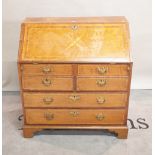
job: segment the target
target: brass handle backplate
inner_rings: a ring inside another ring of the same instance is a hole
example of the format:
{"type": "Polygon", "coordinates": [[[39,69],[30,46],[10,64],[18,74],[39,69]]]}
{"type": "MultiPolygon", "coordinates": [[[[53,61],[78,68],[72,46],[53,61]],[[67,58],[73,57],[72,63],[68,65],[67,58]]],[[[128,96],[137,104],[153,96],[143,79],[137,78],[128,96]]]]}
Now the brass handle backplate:
{"type": "Polygon", "coordinates": [[[77,117],[79,114],[79,112],[77,111],[70,111],[70,115],[74,117],[77,117]]]}
{"type": "Polygon", "coordinates": [[[96,119],[100,121],[104,119],[106,117],[101,113],[100,113],[96,115],[96,119]]]}
{"type": "Polygon", "coordinates": [[[99,67],[98,65],[97,69],[98,73],[103,74],[105,74],[107,72],[108,68],[106,67],[99,67]]]}
{"type": "Polygon", "coordinates": [[[45,98],[43,98],[43,102],[46,104],[51,104],[49,103],[53,102],[53,98],[47,97],[45,98]]]}
{"type": "Polygon", "coordinates": [[[44,118],[47,120],[53,120],[54,118],[54,114],[52,113],[44,113],[44,118]]]}
{"type": "Polygon", "coordinates": [[[106,80],[104,79],[98,79],[96,82],[98,86],[102,86],[106,85],[106,80]]]}
{"type": "Polygon", "coordinates": [[[75,102],[76,101],[80,99],[80,96],[76,95],[72,95],[68,97],[70,98],[68,99],[70,99],[75,102]]]}
{"type": "Polygon", "coordinates": [[[43,72],[44,73],[50,73],[51,72],[51,68],[49,66],[45,66],[45,68],[44,66],[42,70],[43,72]]]}
{"type": "Polygon", "coordinates": [[[51,84],[51,80],[47,78],[46,78],[42,80],[42,83],[46,86],[52,85],[51,84]]]}
{"type": "Polygon", "coordinates": [[[97,97],[96,99],[98,104],[102,104],[105,103],[105,98],[104,98],[100,96],[101,97],[97,97]]]}

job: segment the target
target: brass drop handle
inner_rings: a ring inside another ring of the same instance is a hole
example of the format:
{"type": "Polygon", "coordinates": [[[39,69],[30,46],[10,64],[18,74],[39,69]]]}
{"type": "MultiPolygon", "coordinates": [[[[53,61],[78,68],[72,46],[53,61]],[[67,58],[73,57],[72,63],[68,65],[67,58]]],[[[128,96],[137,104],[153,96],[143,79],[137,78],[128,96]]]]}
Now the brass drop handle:
{"type": "Polygon", "coordinates": [[[43,102],[46,104],[51,104],[52,101],[53,103],[53,98],[47,97],[48,98],[43,98],[43,102]]]}
{"type": "Polygon", "coordinates": [[[102,104],[105,103],[106,99],[105,101],[105,98],[104,98],[100,96],[101,97],[97,97],[96,99],[98,104],[102,104]]]}
{"type": "Polygon", "coordinates": [[[102,114],[104,113],[100,113],[96,115],[96,119],[100,121],[104,119],[106,117],[102,114]]]}
{"type": "Polygon", "coordinates": [[[108,68],[104,67],[99,67],[98,65],[97,69],[98,73],[103,74],[105,74],[107,72],[108,68]]]}
{"type": "Polygon", "coordinates": [[[44,113],[44,118],[47,120],[53,120],[54,118],[54,114],[52,113],[46,112],[48,113],[44,113]]]}
{"type": "Polygon", "coordinates": [[[102,86],[106,85],[106,80],[102,79],[98,79],[96,82],[98,86],[102,86]]]}
{"type": "Polygon", "coordinates": [[[68,99],[70,99],[75,102],[76,101],[80,99],[80,96],[76,95],[72,95],[68,97],[70,98],[68,99]]]}
{"type": "Polygon", "coordinates": [[[49,66],[45,66],[45,68],[44,66],[42,70],[43,72],[44,73],[50,73],[51,72],[51,68],[49,66]]]}
{"type": "Polygon", "coordinates": [[[51,84],[51,80],[47,78],[46,78],[42,80],[42,83],[46,86],[52,85],[51,84]]]}
{"type": "Polygon", "coordinates": [[[74,117],[77,117],[79,114],[79,112],[77,111],[70,111],[70,115],[74,117]]]}

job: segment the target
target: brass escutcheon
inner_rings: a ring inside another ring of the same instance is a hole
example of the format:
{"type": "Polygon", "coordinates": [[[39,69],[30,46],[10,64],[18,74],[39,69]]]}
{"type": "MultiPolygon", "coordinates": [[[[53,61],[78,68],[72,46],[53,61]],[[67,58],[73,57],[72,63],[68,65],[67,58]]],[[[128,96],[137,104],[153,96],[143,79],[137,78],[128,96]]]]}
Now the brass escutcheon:
{"type": "Polygon", "coordinates": [[[105,98],[104,98],[100,96],[96,98],[97,102],[97,103],[101,104],[105,103],[105,98]]]}
{"type": "Polygon", "coordinates": [[[45,66],[45,68],[44,66],[42,70],[44,74],[45,72],[46,74],[51,72],[51,68],[49,66],[45,66]]]}
{"type": "Polygon", "coordinates": [[[51,104],[49,103],[53,102],[53,98],[47,97],[45,98],[43,98],[43,102],[46,104],[51,104]]]}
{"type": "Polygon", "coordinates": [[[46,78],[42,80],[42,83],[46,86],[52,85],[51,84],[51,80],[47,78],[46,78]]]}
{"type": "Polygon", "coordinates": [[[96,119],[100,121],[104,119],[106,117],[101,113],[100,113],[96,115],[96,119]]]}
{"type": "Polygon", "coordinates": [[[98,79],[96,82],[98,86],[102,86],[106,85],[106,80],[104,79],[98,79]]]}
{"type": "Polygon", "coordinates": [[[74,116],[72,117],[76,117],[80,114],[79,113],[78,111],[70,111],[70,115],[74,116]]]}
{"type": "Polygon", "coordinates": [[[53,120],[54,118],[54,114],[52,113],[46,112],[48,113],[44,113],[44,116],[46,120],[53,120]]]}
{"type": "Polygon", "coordinates": [[[68,99],[70,99],[75,102],[76,101],[80,99],[80,96],[76,95],[72,95],[68,97],[70,98],[68,99]]]}
{"type": "Polygon", "coordinates": [[[108,69],[105,67],[99,67],[98,65],[97,69],[98,73],[103,74],[105,74],[106,73],[108,69]]]}
{"type": "Polygon", "coordinates": [[[72,25],[71,29],[72,27],[72,30],[77,30],[78,28],[78,26],[76,25],[72,25]]]}

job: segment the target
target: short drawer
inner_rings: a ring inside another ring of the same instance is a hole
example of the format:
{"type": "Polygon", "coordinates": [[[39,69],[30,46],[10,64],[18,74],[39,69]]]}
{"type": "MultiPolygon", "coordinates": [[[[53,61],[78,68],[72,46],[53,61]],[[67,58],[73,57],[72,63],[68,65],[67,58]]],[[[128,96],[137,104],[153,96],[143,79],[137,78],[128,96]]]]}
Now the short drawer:
{"type": "Polygon", "coordinates": [[[125,109],[109,110],[110,109],[104,110],[95,110],[91,109],[87,110],[81,109],[41,109],[27,109],[25,110],[26,118],[26,123],[29,124],[61,124],[59,125],[66,124],[85,124],[83,125],[90,124],[120,124],[118,125],[124,124],[125,116],[125,109]]]}
{"type": "Polygon", "coordinates": [[[81,76],[125,76],[129,75],[130,69],[130,65],[128,64],[79,64],[78,67],[78,75],[81,76]]]}
{"type": "Polygon", "coordinates": [[[85,107],[94,108],[115,107],[124,107],[127,105],[127,101],[128,97],[127,93],[43,93],[29,92],[25,92],[23,93],[24,103],[24,107],[56,107],[61,108],[59,107],[72,108],[83,108],[85,107]]]}
{"type": "Polygon", "coordinates": [[[23,64],[22,66],[23,74],[29,74],[36,75],[34,74],[45,75],[65,75],[65,76],[69,75],[71,76],[73,71],[72,70],[72,65],[68,64],[23,64]]]}
{"type": "Polygon", "coordinates": [[[128,89],[128,77],[124,77],[120,78],[121,77],[113,78],[108,78],[110,77],[104,78],[90,78],[78,77],[77,80],[77,90],[80,91],[127,91],[128,89]]]}
{"type": "Polygon", "coordinates": [[[23,89],[28,90],[55,90],[64,91],[68,91],[73,89],[73,81],[72,77],[68,77],[62,78],[58,77],[44,76],[23,76],[22,81],[22,83],[23,89]]]}

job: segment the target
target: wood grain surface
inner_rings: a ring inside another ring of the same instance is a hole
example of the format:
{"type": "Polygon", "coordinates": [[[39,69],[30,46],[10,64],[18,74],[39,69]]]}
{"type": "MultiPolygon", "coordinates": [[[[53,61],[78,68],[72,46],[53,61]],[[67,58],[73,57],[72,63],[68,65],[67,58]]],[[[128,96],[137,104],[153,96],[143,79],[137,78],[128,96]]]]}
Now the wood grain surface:
{"type": "Polygon", "coordinates": [[[130,39],[128,22],[125,17],[54,17],[52,18],[27,18],[21,25],[21,31],[19,44],[18,61],[18,69],[22,102],[24,117],[24,122],[23,135],[27,138],[32,137],[34,133],[48,128],[53,129],[105,129],[117,134],[118,138],[127,138],[128,133],[127,122],[130,88],[132,69],[132,61],[130,57],[130,39]]]}

